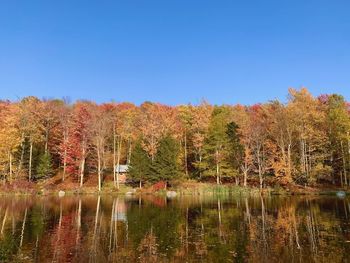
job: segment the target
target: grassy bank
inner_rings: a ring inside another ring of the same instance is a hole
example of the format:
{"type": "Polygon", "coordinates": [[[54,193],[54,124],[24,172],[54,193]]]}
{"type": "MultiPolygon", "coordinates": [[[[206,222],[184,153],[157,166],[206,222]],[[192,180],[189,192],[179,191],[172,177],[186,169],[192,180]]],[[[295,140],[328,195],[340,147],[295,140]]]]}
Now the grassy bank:
{"type": "Polygon", "coordinates": [[[13,194],[20,195],[57,195],[59,191],[64,191],[67,195],[90,194],[117,195],[146,195],[150,194],[161,195],[166,195],[167,191],[175,191],[177,195],[185,196],[206,195],[222,195],[231,196],[254,195],[335,195],[339,190],[343,191],[350,196],[350,189],[339,189],[334,187],[326,188],[315,188],[296,185],[270,187],[264,188],[261,192],[258,187],[249,186],[245,187],[232,184],[226,184],[218,185],[214,183],[206,183],[189,180],[175,182],[166,189],[152,185],[146,185],[141,189],[129,185],[121,184],[118,190],[114,185],[111,177],[106,177],[100,192],[98,191],[96,177],[87,178],[82,188],[75,178],[69,178],[64,181],[59,177],[54,177],[49,179],[35,182],[35,183],[24,180],[19,180],[8,183],[0,184],[0,194],[5,195],[13,194]]]}
{"type": "Polygon", "coordinates": [[[18,181],[1,185],[0,190],[0,195],[58,195],[59,191],[64,191],[66,195],[84,195],[91,194],[114,195],[166,195],[168,191],[174,191],[179,196],[215,195],[226,196],[234,196],[257,195],[263,194],[264,196],[273,195],[336,195],[339,190],[343,191],[350,197],[350,191],[347,189],[324,189],[296,186],[290,186],[289,188],[275,187],[264,188],[261,192],[259,188],[250,186],[246,187],[238,186],[231,184],[218,185],[211,183],[204,183],[193,181],[178,182],[167,189],[154,189],[154,187],[149,185],[144,187],[141,189],[124,184],[120,184],[119,190],[115,187],[112,181],[105,182],[100,192],[98,190],[97,186],[88,183],[81,187],[75,182],[70,181],[70,182],[59,183],[54,185],[50,182],[44,180],[36,183],[29,183],[25,181],[18,181]]]}

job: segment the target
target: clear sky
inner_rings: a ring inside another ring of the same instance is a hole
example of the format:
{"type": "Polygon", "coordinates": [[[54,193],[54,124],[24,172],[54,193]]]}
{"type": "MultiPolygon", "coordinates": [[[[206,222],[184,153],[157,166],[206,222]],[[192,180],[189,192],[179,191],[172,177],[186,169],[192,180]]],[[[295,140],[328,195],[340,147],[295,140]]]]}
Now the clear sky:
{"type": "Polygon", "coordinates": [[[340,93],[350,100],[350,0],[344,0],[140,0],[83,0],[35,1],[0,0],[0,98],[13,100],[29,95],[60,98],[66,95],[72,99],[90,99],[98,102],[127,101],[138,103],[148,100],[170,104],[197,103],[203,98],[213,103],[237,103],[250,104],[276,98],[285,100],[288,87],[307,86],[314,95],[325,93],[340,93]]]}

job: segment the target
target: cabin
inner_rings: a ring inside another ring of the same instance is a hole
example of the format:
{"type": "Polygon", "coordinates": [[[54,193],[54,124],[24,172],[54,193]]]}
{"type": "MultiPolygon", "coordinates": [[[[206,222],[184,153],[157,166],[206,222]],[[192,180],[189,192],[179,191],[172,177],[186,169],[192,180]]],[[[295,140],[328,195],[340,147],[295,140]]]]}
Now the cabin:
{"type": "Polygon", "coordinates": [[[119,182],[121,183],[125,183],[126,181],[126,177],[128,170],[129,166],[127,165],[117,165],[115,168],[115,170],[118,174],[119,172],[119,182]]]}

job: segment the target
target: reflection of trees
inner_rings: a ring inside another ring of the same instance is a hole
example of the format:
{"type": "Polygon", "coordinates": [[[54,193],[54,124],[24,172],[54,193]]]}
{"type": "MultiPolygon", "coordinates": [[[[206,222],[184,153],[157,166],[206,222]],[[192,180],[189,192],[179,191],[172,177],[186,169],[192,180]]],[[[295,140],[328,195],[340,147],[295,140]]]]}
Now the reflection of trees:
{"type": "MultiPolygon", "coordinates": [[[[136,249],[143,239],[152,232],[158,244],[158,250],[160,254],[169,256],[172,255],[179,244],[178,231],[178,227],[180,223],[181,217],[179,208],[173,205],[168,205],[165,207],[155,205],[151,202],[145,201],[140,207],[137,202],[130,206],[127,212],[130,243],[131,241],[136,249]]],[[[157,199],[157,204],[160,202],[157,199]]]]}
{"type": "Polygon", "coordinates": [[[67,262],[187,262],[225,262],[229,261],[246,262],[349,262],[348,250],[350,237],[349,226],[350,208],[348,199],[280,197],[259,197],[226,198],[213,196],[209,197],[180,198],[170,201],[163,197],[125,200],[121,197],[87,197],[67,197],[60,199],[52,197],[34,198],[4,198],[0,203],[0,262],[12,261],[17,262],[67,262]]]}
{"type": "Polygon", "coordinates": [[[157,240],[156,236],[153,234],[153,230],[151,227],[151,232],[145,235],[145,236],[141,241],[137,249],[140,255],[139,258],[140,258],[140,262],[151,263],[157,262],[159,257],[158,247],[157,240]]]}
{"type": "MultiPolygon", "coordinates": [[[[339,242],[344,238],[334,231],[340,226],[341,221],[335,217],[335,213],[328,213],[327,210],[328,205],[322,199],[314,200],[295,198],[284,198],[268,206],[264,205],[269,202],[264,198],[265,201],[261,203],[260,209],[254,209],[249,226],[250,239],[247,249],[250,255],[249,259],[253,261],[268,262],[280,262],[282,258],[292,262],[306,262],[310,261],[315,262],[340,262],[344,261],[343,256],[347,256],[345,248],[341,246],[339,242]]],[[[335,205],[333,200],[331,206],[335,205]]],[[[345,213],[344,209],[341,213],[345,213]]]]}
{"type": "Polygon", "coordinates": [[[30,199],[21,199],[10,197],[2,197],[0,204],[0,220],[1,224],[0,241],[0,262],[6,261],[12,258],[15,259],[20,259],[25,256],[25,248],[22,248],[24,238],[25,230],[25,226],[27,222],[27,215],[28,207],[34,206],[30,199]]]}
{"type": "Polygon", "coordinates": [[[68,262],[72,260],[74,253],[75,246],[76,242],[76,231],[77,231],[75,223],[74,225],[75,217],[74,212],[66,213],[63,216],[63,210],[60,215],[58,224],[53,228],[51,235],[51,243],[52,257],[54,262],[68,262]]]}
{"type": "Polygon", "coordinates": [[[210,202],[195,204],[191,203],[191,205],[188,209],[188,213],[189,217],[187,222],[186,231],[188,227],[190,233],[189,236],[184,239],[184,244],[182,246],[182,250],[177,253],[182,259],[190,261],[221,262],[226,262],[229,260],[233,260],[237,255],[237,251],[241,249],[240,247],[244,242],[244,238],[245,228],[240,219],[238,204],[233,205],[227,202],[227,200],[219,198],[215,198],[212,200],[206,200],[210,202]],[[242,227],[240,232],[232,231],[233,228],[239,228],[242,227]]]}

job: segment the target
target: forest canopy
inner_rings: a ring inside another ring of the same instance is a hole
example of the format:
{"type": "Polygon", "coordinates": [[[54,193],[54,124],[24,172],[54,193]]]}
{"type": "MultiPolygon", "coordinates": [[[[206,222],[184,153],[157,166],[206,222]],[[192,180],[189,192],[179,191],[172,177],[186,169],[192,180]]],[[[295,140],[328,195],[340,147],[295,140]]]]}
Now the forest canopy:
{"type": "Polygon", "coordinates": [[[89,101],[77,101],[73,103],[57,99],[40,99],[30,96],[17,101],[0,101],[0,177],[7,182],[24,178],[30,181],[36,181],[60,174],[63,181],[68,177],[75,177],[82,187],[85,176],[97,176],[99,190],[106,174],[113,174],[114,186],[119,187],[118,173],[114,167],[120,164],[128,164],[130,168],[130,178],[136,181],[149,182],[191,179],[201,181],[212,181],[218,184],[232,182],[245,186],[251,181],[257,182],[260,187],[264,187],[266,180],[271,179],[280,184],[292,183],[306,185],[325,184],[350,185],[350,105],[341,95],[333,94],[314,97],[305,87],[299,90],[289,88],[288,99],[286,104],[276,100],[250,106],[236,105],[211,105],[204,101],[197,105],[170,106],[158,103],[146,102],[138,106],[131,103],[107,103],[99,104],[89,101]]]}

